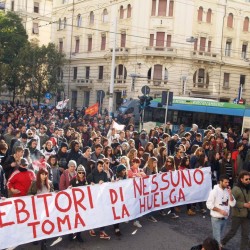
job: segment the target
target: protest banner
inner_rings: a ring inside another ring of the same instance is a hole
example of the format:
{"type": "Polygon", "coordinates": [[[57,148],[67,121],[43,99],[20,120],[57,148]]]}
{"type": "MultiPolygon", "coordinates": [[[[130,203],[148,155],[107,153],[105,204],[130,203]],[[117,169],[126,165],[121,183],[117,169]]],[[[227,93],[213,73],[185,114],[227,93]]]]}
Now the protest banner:
{"type": "Polygon", "coordinates": [[[91,106],[85,110],[85,115],[90,114],[88,115],[93,116],[98,113],[99,105],[97,102],[96,104],[95,104],[91,106]]]}
{"type": "Polygon", "coordinates": [[[113,120],[112,121],[112,127],[116,129],[117,131],[121,131],[124,130],[125,126],[126,125],[122,125],[121,123],[121,125],[116,122],[113,120]]]}
{"type": "Polygon", "coordinates": [[[142,216],[152,211],[206,200],[211,189],[211,172],[210,168],[168,172],[141,178],[122,180],[112,183],[106,183],[74,188],[54,193],[39,194],[35,196],[27,196],[2,200],[0,202],[0,248],[2,249],[15,246],[34,241],[101,227],[134,219],[142,216]]]}

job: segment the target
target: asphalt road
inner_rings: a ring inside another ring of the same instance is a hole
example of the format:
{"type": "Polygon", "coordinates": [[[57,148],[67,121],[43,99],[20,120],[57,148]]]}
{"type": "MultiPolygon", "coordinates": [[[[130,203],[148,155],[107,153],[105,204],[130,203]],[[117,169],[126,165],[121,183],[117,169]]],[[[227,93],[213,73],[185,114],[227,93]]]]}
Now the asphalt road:
{"type": "MultiPolygon", "coordinates": [[[[168,215],[164,217],[157,212],[155,214],[155,218],[159,221],[155,223],[148,221],[146,216],[140,219],[143,228],[139,228],[134,227],[132,222],[126,223],[121,223],[120,228],[122,233],[122,237],[117,237],[114,233],[113,226],[106,227],[106,232],[111,235],[111,240],[103,240],[98,237],[90,237],[88,232],[81,232],[84,239],[84,243],[80,243],[76,241],[70,242],[67,237],[49,239],[48,241],[49,249],[54,250],[73,249],[71,250],[83,249],[122,250],[135,250],[139,249],[148,250],[190,250],[191,247],[200,243],[207,237],[212,235],[210,217],[208,213],[205,215],[198,213],[194,216],[188,216],[186,213],[186,208],[184,205],[178,215],[181,216],[177,219],[173,219],[168,215]]],[[[239,248],[240,234],[238,233],[228,244],[226,250],[238,250],[239,248]]],[[[35,246],[31,243],[11,249],[22,250],[35,250],[40,249],[40,246],[35,246]]],[[[230,219],[226,230],[226,232],[229,228],[230,224],[230,219]]]]}

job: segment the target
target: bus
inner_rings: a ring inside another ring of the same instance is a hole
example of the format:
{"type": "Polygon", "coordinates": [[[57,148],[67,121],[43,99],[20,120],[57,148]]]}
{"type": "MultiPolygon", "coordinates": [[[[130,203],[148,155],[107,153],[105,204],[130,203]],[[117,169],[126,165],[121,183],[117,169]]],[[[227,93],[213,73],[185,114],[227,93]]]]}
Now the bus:
{"type": "MultiPolygon", "coordinates": [[[[167,121],[169,121],[174,125],[178,125],[183,124],[187,127],[191,127],[193,123],[197,124],[201,128],[207,128],[208,125],[212,125],[215,127],[221,127],[223,131],[227,131],[230,126],[240,132],[246,128],[250,128],[250,107],[246,105],[243,105],[225,102],[219,102],[215,100],[198,98],[182,97],[174,97],[172,106],[168,106],[167,121]]],[[[149,107],[145,109],[144,122],[153,121],[159,124],[164,124],[165,118],[166,108],[161,106],[161,98],[157,98],[152,100],[149,107]]]]}

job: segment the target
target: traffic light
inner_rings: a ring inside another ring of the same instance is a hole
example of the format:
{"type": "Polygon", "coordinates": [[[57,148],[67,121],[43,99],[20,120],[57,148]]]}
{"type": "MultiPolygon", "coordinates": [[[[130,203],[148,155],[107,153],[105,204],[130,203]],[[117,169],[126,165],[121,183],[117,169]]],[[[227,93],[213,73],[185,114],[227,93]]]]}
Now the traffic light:
{"type": "Polygon", "coordinates": [[[154,99],[152,97],[148,96],[146,98],[146,106],[147,108],[150,104],[150,102],[154,99]]]}

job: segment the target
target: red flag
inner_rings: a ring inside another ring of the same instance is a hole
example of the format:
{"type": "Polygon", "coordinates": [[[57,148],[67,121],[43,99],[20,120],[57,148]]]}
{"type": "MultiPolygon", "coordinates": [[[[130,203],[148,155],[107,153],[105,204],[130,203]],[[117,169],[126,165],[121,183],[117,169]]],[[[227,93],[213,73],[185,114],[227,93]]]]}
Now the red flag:
{"type": "Polygon", "coordinates": [[[99,105],[97,102],[96,104],[95,104],[91,106],[85,110],[85,115],[90,114],[88,115],[93,116],[98,113],[99,105]]]}

